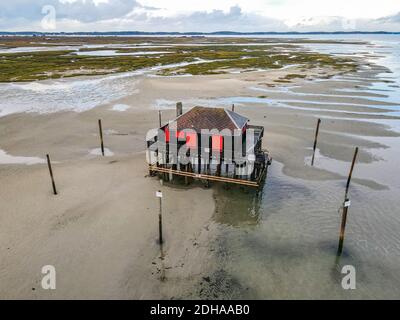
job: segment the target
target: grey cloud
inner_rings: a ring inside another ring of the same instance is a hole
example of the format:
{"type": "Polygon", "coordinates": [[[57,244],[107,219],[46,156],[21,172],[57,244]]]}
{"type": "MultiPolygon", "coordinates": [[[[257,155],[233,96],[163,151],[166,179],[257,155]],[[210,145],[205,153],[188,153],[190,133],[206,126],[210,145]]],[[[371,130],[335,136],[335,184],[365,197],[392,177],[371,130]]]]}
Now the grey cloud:
{"type": "Polygon", "coordinates": [[[158,31],[178,31],[182,32],[189,31],[209,32],[216,31],[238,31],[242,32],[263,31],[278,31],[282,32],[289,31],[350,31],[354,30],[367,31],[400,31],[400,13],[395,15],[373,20],[369,19],[346,20],[340,17],[311,17],[299,22],[297,25],[289,27],[282,21],[277,19],[266,17],[256,13],[245,12],[238,6],[232,6],[227,12],[222,10],[202,11],[165,17],[156,15],[158,8],[147,7],[143,6],[136,0],[113,0],[107,3],[102,3],[95,5],[93,0],[80,0],[70,3],[61,3],[57,0],[16,0],[8,1],[0,0],[0,30],[32,30],[41,31],[40,21],[43,17],[41,8],[46,5],[53,5],[57,13],[57,31],[119,31],[123,30],[158,31]]]}
{"type": "Polygon", "coordinates": [[[197,31],[208,32],[224,30],[246,32],[264,30],[281,30],[286,31],[287,28],[285,24],[279,20],[265,17],[255,14],[247,13],[243,12],[239,6],[232,6],[228,12],[225,12],[221,10],[215,10],[208,12],[199,11],[188,15],[181,15],[163,19],[163,23],[166,25],[174,25],[176,31],[197,31]]]}
{"type": "Polygon", "coordinates": [[[375,19],[348,19],[341,17],[334,16],[326,17],[313,17],[304,19],[297,24],[291,27],[291,31],[306,32],[312,32],[323,31],[327,32],[344,31],[348,32],[355,31],[385,31],[400,32],[400,13],[396,15],[375,19]]]}
{"type": "Polygon", "coordinates": [[[400,12],[395,15],[390,16],[381,18],[377,20],[378,22],[389,23],[400,23],[400,12]]]}
{"type": "Polygon", "coordinates": [[[77,20],[83,22],[90,22],[100,20],[105,20],[117,18],[122,17],[129,13],[133,9],[142,6],[137,1],[133,0],[114,0],[111,2],[97,4],[96,6],[93,0],[88,1],[78,0],[78,1],[71,3],[60,4],[56,7],[57,13],[60,18],[72,19],[77,20]]]}
{"type": "MultiPolygon", "coordinates": [[[[128,13],[135,8],[142,7],[136,0],[115,0],[105,3],[100,3],[96,5],[93,0],[78,0],[74,2],[61,3],[59,0],[15,0],[11,1],[0,1],[0,17],[4,20],[11,20],[24,19],[33,21],[37,21],[43,17],[42,12],[43,6],[48,5],[54,6],[58,18],[64,19],[75,20],[83,22],[89,22],[105,20],[123,17],[128,13]]],[[[148,8],[148,10],[152,10],[156,8],[148,8]]]]}

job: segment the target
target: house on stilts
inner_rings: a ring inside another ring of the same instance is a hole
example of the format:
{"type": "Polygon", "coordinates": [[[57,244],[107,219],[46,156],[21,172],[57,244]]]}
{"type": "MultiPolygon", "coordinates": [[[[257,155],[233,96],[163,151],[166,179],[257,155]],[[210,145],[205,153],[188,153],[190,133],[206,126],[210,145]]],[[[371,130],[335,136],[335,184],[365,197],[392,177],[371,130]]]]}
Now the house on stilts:
{"type": "Polygon", "coordinates": [[[186,181],[190,178],[203,180],[208,184],[210,180],[260,188],[272,160],[268,152],[262,148],[262,141],[265,127],[249,125],[249,119],[233,111],[222,108],[214,108],[197,106],[184,113],[181,103],[177,103],[177,118],[162,126],[160,120],[160,127],[147,137],[147,153],[150,175],[162,174],[165,180],[174,176],[184,176],[186,181]]]}

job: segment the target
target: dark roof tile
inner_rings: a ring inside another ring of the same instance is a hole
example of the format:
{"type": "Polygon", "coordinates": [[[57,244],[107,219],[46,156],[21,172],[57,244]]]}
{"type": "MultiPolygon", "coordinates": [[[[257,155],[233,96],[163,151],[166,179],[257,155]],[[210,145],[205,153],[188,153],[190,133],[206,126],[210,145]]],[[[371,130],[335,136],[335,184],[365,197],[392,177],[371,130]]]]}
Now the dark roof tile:
{"type": "Polygon", "coordinates": [[[236,129],[242,129],[245,124],[247,123],[248,119],[234,112],[226,110],[222,108],[216,108],[204,107],[196,106],[182,115],[176,119],[177,125],[177,130],[192,129],[200,133],[202,129],[206,129],[210,130],[215,129],[221,131],[224,129],[228,129],[232,131],[236,129]]]}

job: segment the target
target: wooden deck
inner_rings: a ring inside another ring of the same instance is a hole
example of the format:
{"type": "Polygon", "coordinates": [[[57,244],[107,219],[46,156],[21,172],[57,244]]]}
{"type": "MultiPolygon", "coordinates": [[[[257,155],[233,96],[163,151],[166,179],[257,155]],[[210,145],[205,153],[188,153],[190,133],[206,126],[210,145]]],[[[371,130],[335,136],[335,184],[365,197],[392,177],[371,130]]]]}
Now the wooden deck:
{"type": "Polygon", "coordinates": [[[176,175],[176,176],[189,177],[194,179],[220,182],[229,183],[251,187],[260,188],[267,173],[268,167],[271,161],[270,158],[259,175],[256,180],[249,180],[238,178],[233,178],[222,176],[212,175],[179,170],[177,170],[170,168],[163,167],[155,165],[149,165],[149,172],[152,173],[156,172],[160,173],[176,175]]]}

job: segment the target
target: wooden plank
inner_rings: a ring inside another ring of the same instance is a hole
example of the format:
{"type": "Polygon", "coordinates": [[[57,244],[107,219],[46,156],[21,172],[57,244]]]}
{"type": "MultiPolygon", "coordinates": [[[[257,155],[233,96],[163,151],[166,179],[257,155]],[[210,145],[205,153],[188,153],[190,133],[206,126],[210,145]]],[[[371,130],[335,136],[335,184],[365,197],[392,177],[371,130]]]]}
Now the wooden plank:
{"type": "MultiPolygon", "coordinates": [[[[172,173],[178,175],[195,178],[200,179],[210,180],[223,182],[227,182],[245,185],[252,186],[258,186],[256,182],[251,182],[246,180],[236,179],[232,179],[223,177],[219,177],[201,174],[198,174],[190,172],[185,172],[173,170],[172,173]]],[[[153,167],[149,170],[161,172],[166,172],[167,169],[169,173],[169,169],[153,167]]]]}
{"type": "Polygon", "coordinates": [[[219,177],[210,175],[202,174],[198,174],[191,172],[184,172],[182,171],[165,168],[161,168],[156,166],[149,166],[149,170],[151,171],[162,172],[172,172],[172,174],[200,179],[215,181],[232,183],[235,184],[245,185],[248,186],[257,187],[260,185],[256,182],[254,182],[240,179],[236,179],[225,177],[219,177]]]}

